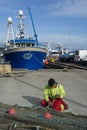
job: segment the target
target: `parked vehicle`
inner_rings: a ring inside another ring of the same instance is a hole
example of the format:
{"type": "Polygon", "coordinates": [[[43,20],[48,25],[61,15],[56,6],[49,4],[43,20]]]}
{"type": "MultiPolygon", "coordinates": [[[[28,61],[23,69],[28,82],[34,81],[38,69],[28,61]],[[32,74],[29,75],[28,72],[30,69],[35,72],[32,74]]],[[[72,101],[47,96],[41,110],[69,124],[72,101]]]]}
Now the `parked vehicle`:
{"type": "Polygon", "coordinates": [[[80,63],[83,65],[87,65],[87,54],[85,57],[80,60],[80,63]]]}
{"type": "Polygon", "coordinates": [[[74,60],[74,51],[73,51],[66,53],[59,56],[59,60],[63,62],[73,62],[74,60]]]}
{"type": "Polygon", "coordinates": [[[76,50],[74,56],[74,62],[79,63],[80,63],[85,59],[86,59],[87,54],[87,50],[76,50]]]}

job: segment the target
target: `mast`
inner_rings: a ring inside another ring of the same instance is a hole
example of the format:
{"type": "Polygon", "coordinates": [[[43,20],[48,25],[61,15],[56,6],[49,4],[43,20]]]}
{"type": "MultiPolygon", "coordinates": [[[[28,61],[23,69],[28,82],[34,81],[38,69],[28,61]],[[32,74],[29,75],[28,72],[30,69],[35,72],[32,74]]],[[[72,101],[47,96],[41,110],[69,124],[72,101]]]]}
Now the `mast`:
{"type": "Polygon", "coordinates": [[[14,41],[14,45],[15,43],[14,36],[12,24],[12,18],[10,17],[8,17],[8,23],[7,28],[8,26],[7,37],[6,46],[10,46],[10,40],[13,40],[14,41]]]}
{"type": "Polygon", "coordinates": [[[36,32],[33,20],[30,8],[28,7],[29,12],[32,24],[34,33],[34,38],[35,36],[37,47],[38,45],[38,41],[36,32]]]}
{"type": "Polygon", "coordinates": [[[24,28],[23,19],[27,17],[23,16],[23,11],[21,10],[19,10],[19,12],[18,16],[15,17],[18,18],[20,22],[19,25],[19,38],[22,38],[20,39],[24,38],[24,28]]]}

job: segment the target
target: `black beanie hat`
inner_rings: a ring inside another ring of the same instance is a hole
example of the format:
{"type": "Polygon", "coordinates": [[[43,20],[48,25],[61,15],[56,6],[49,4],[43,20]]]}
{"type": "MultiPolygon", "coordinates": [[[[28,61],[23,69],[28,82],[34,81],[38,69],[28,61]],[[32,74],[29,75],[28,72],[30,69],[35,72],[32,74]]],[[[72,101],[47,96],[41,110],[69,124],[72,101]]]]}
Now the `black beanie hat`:
{"type": "Polygon", "coordinates": [[[54,85],[56,82],[53,78],[51,78],[48,80],[48,84],[50,87],[54,85]]]}

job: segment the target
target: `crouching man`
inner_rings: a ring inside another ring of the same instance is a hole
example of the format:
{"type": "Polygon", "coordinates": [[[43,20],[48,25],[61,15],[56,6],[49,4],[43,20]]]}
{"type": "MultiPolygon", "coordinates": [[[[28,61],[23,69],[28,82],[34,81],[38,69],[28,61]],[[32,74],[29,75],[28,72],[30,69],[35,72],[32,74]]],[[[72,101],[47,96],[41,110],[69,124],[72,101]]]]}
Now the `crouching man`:
{"type": "Polygon", "coordinates": [[[68,108],[67,104],[63,101],[63,99],[65,96],[65,92],[64,87],[60,84],[56,83],[56,81],[52,78],[51,77],[48,81],[48,83],[45,87],[44,94],[44,98],[41,102],[41,105],[44,107],[51,107],[51,108],[56,110],[59,111],[63,111],[68,108]]]}

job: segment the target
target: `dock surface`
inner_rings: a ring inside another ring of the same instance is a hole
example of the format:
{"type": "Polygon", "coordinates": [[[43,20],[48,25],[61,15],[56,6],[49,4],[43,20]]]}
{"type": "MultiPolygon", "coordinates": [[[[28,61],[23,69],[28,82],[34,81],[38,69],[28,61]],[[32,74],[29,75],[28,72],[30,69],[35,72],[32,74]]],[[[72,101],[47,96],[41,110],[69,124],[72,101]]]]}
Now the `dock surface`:
{"type": "Polygon", "coordinates": [[[46,84],[49,78],[54,78],[57,82],[61,83],[64,87],[66,92],[66,95],[64,99],[69,106],[69,108],[67,111],[73,112],[75,114],[83,115],[87,115],[87,71],[83,70],[73,69],[66,71],[61,70],[63,69],[42,69],[44,70],[32,71],[13,71],[11,75],[9,77],[8,75],[0,76],[0,102],[2,102],[6,104],[10,104],[12,105],[17,104],[20,106],[29,106],[27,107],[36,106],[40,106],[40,102],[42,98],[43,100],[43,93],[44,87],[46,84]]]}

